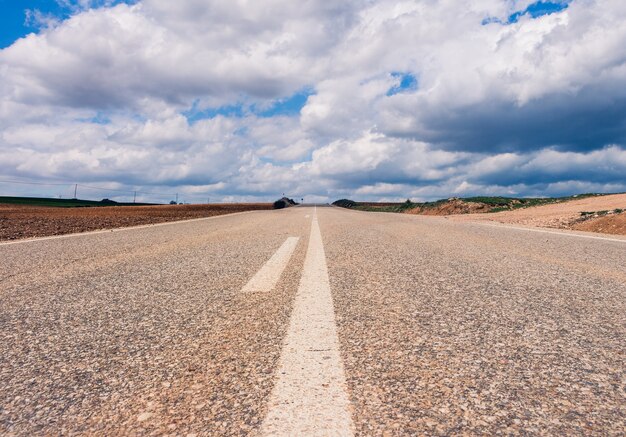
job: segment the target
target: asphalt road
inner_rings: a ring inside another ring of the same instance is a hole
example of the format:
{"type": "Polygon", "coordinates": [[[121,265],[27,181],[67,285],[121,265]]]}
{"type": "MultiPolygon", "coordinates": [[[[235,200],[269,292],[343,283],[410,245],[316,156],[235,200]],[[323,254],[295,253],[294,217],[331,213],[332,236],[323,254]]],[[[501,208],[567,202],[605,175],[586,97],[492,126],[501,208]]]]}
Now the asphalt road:
{"type": "Polygon", "coordinates": [[[624,435],[626,424],[626,238],[528,230],[477,223],[452,222],[441,218],[350,211],[333,208],[298,207],[279,211],[261,211],[151,227],[0,245],[0,435],[438,435],[469,434],[624,435]]]}

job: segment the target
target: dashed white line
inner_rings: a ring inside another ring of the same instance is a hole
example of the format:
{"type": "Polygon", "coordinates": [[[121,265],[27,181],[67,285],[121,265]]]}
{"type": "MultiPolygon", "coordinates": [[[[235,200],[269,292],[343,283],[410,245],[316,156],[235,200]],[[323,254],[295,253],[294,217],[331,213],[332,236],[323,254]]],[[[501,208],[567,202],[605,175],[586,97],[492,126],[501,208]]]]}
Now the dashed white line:
{"type": "Polygon", "coordinates": [[[299,241],[299,237],[289,237],[265,264],[249,281],[242,289],[243,292],[265,292],[270,291],[274,288],[287,265],[299,241]]]}
{"type": "Polygon", "coordinates": [[[318,222],[314,215],[304,267],[282,352],[276,383],[269,402],[269,411],[261,427],[261,436],[352,436],[354,432],[336,328],[334,311],[324,250],[318,222]]]}

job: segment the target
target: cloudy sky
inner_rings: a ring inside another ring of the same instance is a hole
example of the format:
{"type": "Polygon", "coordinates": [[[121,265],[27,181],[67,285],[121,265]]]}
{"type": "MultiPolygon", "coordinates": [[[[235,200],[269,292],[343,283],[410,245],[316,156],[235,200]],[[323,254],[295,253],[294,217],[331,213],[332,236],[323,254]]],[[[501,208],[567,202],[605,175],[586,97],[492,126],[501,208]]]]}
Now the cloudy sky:
{"type": "MultiPolygon", "coordinates": [[[[112,189],[106,194],[84,191],[82,197],[128,196],[114,190],[180,194],[187,201],[273,200],[283,193],[312,200],[432,199],[480,194],[537,196],[626,191],[626,2],[622,0],[582,0],[539,2],[528,0],[136,0],[0,0],[0,180],[0,194],[68,194],[72,187],[16,184],[8,181],[81,184],[112,189]]],[[[143,200],[168,200],[145,194],[143,200]]]]}

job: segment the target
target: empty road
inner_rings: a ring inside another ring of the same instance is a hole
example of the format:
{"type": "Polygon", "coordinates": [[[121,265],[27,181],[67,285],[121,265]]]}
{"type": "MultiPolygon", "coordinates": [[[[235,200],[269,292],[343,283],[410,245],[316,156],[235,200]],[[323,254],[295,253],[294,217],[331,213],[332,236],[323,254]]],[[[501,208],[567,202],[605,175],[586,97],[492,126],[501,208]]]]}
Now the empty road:
{"type": "Polygon", "coordinates": [[[299,207],[276,211],[262,211],[155,226],[0,245],[0,435],[381,435],[522,434],[623,436],[626,425],[626,238],[531,230],[410,215],[359,212],[327,207],[299,207]]]}

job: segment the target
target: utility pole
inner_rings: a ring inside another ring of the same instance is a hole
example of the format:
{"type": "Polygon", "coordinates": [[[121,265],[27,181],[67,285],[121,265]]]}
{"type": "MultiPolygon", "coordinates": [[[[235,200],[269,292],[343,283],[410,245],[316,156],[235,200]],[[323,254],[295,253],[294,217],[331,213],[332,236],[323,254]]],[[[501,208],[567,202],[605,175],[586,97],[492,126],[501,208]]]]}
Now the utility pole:
{"type": "Polygon", "coordinates": [[[77,199],[77,188],[78,184],[75,184],[74,197],[74,199],[77,199]]]}
{"type": "Polygon", "coordinates": [[[134,192],[134,196],[133,203],[136,203],[136,196],[137,192],[135,190],[134,192]]]}
{"type": "Polygon", "coordinates": [[[207,200],[207,204],[210,204],[210,196],[207,200]]]}
{"type": "Polygon", "coordinates": [[[178,204],[178,193],[176,193],[176,204],[178,204]]]}

